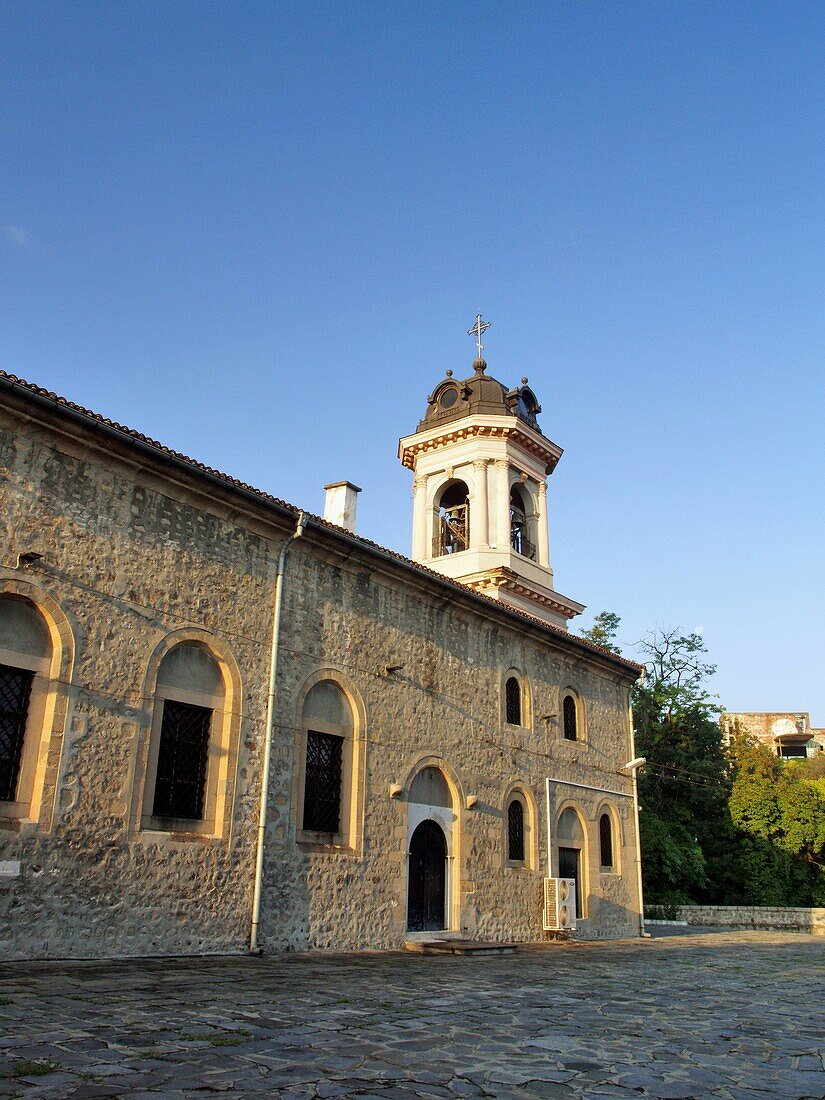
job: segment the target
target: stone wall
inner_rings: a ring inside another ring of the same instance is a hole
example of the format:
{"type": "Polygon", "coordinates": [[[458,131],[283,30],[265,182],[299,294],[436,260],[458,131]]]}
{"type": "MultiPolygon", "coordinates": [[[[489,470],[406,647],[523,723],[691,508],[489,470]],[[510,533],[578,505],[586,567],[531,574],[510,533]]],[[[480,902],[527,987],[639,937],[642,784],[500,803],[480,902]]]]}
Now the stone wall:
{"type": "MultiPolygon", "coordinates": [[[[43,797],[36,820],[0,817],[0,956],[11,958],[243,952],[248,941],[268,671],[274,563],[295,518],[149,456],[89,425],[9,399],[0,417],[0,590],[32,600],[49,620],[65,666],[50,687],[59,704],[42,754],[43,797]],[[147,829],[140,815],[153,707],[151,672],[165,648],[187,638],[208,644],[233,688],[233,730],[226,781],[227,814],[212,836],[147,829]],[[35,549],[44,558],[30,567],[16,567],[17,553],[35,549]]],[[[284,589],[281,656],[272,760],[261,934],[265,949],[397,947],[404,941],[409,806],[405,798],[415,769],[428,761],[442,767],[452,789],[451,924],[459,932],[491,940],[541,938],[541,891],[548,856],[544,777],[623,792],[612,796],[554,783],[552,817],[570,803],[581,813],[587,837],[583,857],[587,917],[578,934],[593,937],[636,935],[638,930],[631,782],[621,766],[629,757],[628,670],[345,538],[312,523],[289,553],[284,589]],[[340,680],[357,716],[353,827],[341,846],[306,843],[298,827],[302,694],[319,674],[340,680]],[[528,859],[524,867],[507,866],[503,856],[506,795],[518,784],[529,805],[528,859]],[[503,723],[503,674],[517,667],[530,684],[529,722],[518,728],[503,723]],[[573,687],[584,709],[584,740],[570,743],[561,737],[560,694],[573,687]],[[615,874],[600,873],[597,816],[607,807],[617,825],[615,874]]]]}
{"type": "Polygon", "coordinates": [[[742,906],[683,906],[679,911],[679,919],[687,921],[688,925],[803,931],[825,936],[825,908],[764,907],[742,906]]]}

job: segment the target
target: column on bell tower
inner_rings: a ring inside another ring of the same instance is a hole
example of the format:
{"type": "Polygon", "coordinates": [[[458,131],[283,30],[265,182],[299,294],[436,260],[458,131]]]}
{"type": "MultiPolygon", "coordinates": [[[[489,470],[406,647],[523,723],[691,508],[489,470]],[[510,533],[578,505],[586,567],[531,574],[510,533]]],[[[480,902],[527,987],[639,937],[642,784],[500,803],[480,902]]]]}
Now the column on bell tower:
{"type": "Polygon", "coordinates": [[[510,546],[510,467],[508,459],[496,459],[494,464],[495,470],[496,518],[496,548],[500,551],[508,550],[510,546]]]}
{"type": "Polygon", "coordinates": [[[478,458],[473,461],[474,483],[474,496],[470,522],[470,548],[488,549],[489,543],[488,470],[489,458],[478,458]]]}
{"type": "Polygon", "coordinates": [[[550,566],[548,523],[547,510],[547,482],[541,478],[538,482],[537,538],[538,552],[538,563],[546,567],[550,566]]]}
{"type": "Polygon", "coordinates": [[[413,560],[421,561],[428,557],[427,550],[427,517],[426,512],[427,504],[426,500],[427,480],[426,475],[416,474],[413,479],[413,539],[412,554],[413,560]]]}

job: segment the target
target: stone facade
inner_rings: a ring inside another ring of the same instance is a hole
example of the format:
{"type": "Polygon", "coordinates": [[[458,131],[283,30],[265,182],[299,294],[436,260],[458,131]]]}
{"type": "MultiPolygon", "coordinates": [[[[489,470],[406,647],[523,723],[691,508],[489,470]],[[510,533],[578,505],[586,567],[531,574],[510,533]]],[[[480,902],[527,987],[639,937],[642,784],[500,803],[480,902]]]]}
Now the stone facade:
{"type": "MultiPolygon", "coordinates": [[[[248,946],[268,688],[275,568],[282,545],[295,528],[297,510],[12,378],[0,375],[0,516],[3,544],[0,596],[36,609],[48,628],[49,649],[32,691],[44,704],[25,729],[33,767],[17,803],[0,803],[0,953],[4,958],[110,956],[239,952],[248,946]],[[204,821],[186,826],[155,820],[148,801],[163,660],[182,643],[204,649],[220,670],[222,696],[210,743],[204,821]]],[[[546,778],[550,778],[551,837],[561,811],[572,805],[583,823],[581,870],[584,915],[576,935],[594,938],[639,934],[636,830],[626,761],[634,756],[627,698],[637,667],[484,597],[313,516],[286,556],[262,892],[260,944],[266,949],[399,947],[406,937],[407,869],[411,824],[423,811],[407,797],[420,770],[437,767],[446,779],[450,804],[423,813],[442,820],[448,838],[446,928],[485,940],[540,940],[543,880],[547,865],[546,778]],[[300,818],[307,736],[301,710],[313,683],[337,682],[353,710],[353,732],[345,750],[344,826],[335,838],[307,835],[300,818]],[[515,791],[525,806],[525,859],[512,864],[506,858],[507,804],[515,791]],[[504,681],[515,669],[523,686],[522,725],[505,722],[504,681]],[[561,701],[567,691],[578,699],[580,737],[574,742],[562,738],[561,701]],[[599,854],[599,818],[606,812],[613,826],[613,867],[603,870],[599,854]]]]}

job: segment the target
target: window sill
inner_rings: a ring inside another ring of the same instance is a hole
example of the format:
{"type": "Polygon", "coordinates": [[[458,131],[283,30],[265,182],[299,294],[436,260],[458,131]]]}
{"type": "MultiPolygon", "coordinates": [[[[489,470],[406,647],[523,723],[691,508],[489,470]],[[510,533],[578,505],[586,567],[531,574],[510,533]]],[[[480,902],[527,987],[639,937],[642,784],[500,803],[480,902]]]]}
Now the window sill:
{"type": "Polygon", "coordinates": [[[533,869],[523,861],[513,861],[507,860],[504,865],[505,871],[512,873],[533,875],[533,869]]]}
{"type": "Polygon", "coordinates": [[[9,816],[7,809],[4,813],[0,814],[0,829],[9,832],[19,833],[28,821],[24,816],[9,816]]]}
{"type": "Polygon", "coordinates": [[[298,833],[296,840],[299,847],[303,850],[309,852],[323,852],[332,854],[351,855],[357,854],[355,849],[349,844],[346,836],[342,834],[329,834],[317,832],[303,831],[298,833]]]}
{"type": "Polygon", "coordinates": [[[148,818],[141,822],[140,833],[148,839],[156,840],[163,838],[175,843],[189,843],[212,844],[222,841],[222,837],[214,833],[210,827],[212,823],[197,823],[178,819],[148,818]]]}

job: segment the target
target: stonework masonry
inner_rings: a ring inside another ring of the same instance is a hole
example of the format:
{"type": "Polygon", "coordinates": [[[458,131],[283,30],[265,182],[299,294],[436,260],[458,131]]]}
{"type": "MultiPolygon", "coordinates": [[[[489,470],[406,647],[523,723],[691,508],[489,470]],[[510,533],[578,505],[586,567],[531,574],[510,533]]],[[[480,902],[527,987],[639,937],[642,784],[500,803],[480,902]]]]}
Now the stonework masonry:
{"type": "Polygon", "coordinates": [[[825,937],[825,908],[795,907],[713,906],[682,906],[679,911],[679,919],[693,926],[701,926],[805,932],[825,937]]]}
{"type": "MultiPolygon", "coordinates": [[[[36,608],[48,626],[53,648],[42,728],[25,734],[38,740],[28,811],[12,812],[0,802],[0,955],[5,958],[94,957],[242,952],[248,944],[267,694],[275,563],[297,511],[7,378],[0,378],[0,597],[15,597],[36,608]],[[208,764],[216,809],[208,828],[164,827],[146,814],[157,668],[179,642],[204,646],[218,664],[225,688],[226,712],[208,764]],[[25,552],[43,555],[29,565],[17,560],[25,552]]],[[[498,605],[313,517],[287,557],[269,790],[260,940],[264,950],[398,948],[406,937],[409,787],[421,767],[439,768],[450,787],[447,928],[482,940],[540,940],[543,877],[547,872],[546,778],[551,776],[551,843],[557,868],[554,822],[571,805],[584,823],[581,872],[584,915],[576,935],[591,938],[637,935],[636,839],[630,779],[622,765],[634,755],[627,705],[636,666],[498,605]],[[305,748],[301,706],[309,685],[327,677],[342,686],[355,714],[346,826],[335,840],[307,837],[298,818],[305,748]],[[512,790],[522,791],[527,808],[525,860],[514,866],[506,860],[506,804],[512,790]],[[530,706],[522,727],[504,722],[503,677],[513,667],[529,685],[530,706]],[[561,701],[565,689],[577,693],[583,735],[575,743],[562,738],[561,701]],[[598,820],[606,811],[614,823],[614,862],[608,871],[600,867],[598,820]]]]}

